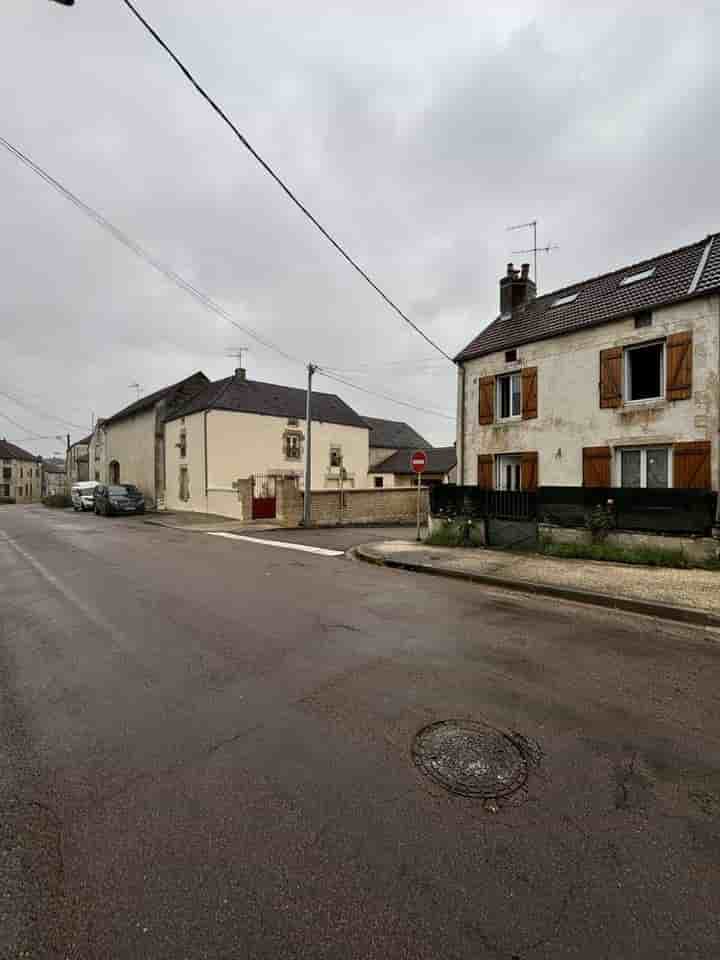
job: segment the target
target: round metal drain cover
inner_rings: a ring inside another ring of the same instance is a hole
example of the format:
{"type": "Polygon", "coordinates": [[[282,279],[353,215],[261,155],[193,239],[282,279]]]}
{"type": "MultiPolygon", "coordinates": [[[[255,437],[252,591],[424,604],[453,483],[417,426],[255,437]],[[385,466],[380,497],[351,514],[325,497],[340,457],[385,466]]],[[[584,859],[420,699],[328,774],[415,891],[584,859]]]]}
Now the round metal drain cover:
{"type": "Polygon", "coordinates": [[[522,752],[509,736],[490,726],[470,720],[447,720],[430,724],[419,731],[414,740],[412,754],[415,763],[425,775],[452,793],[471,798],[489,799],[506,797],[518,790],[526,782],[528,774],[527,764],[522,752]]]}

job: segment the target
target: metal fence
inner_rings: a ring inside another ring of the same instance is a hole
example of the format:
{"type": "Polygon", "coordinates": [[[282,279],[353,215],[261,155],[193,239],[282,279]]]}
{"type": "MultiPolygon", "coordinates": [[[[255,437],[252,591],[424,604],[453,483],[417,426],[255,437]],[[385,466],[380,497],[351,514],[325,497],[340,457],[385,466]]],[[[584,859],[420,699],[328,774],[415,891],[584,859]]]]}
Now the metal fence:
{"type": "Polygon", "coordinates": [[[599,506],[608,508],[612,516],[612,524],[616,529],[645,531],[659,533],[709,534],[715,522],[718,496],[716,492],[676,489],[561,487],[541,487],[536,491],[500,491],[483,489],[473,486],[440,485],[430,490],[431,515],[448,518],[461,517],[527,521],[533,520],[573,527],[585,526],[592,511],[599,506]]]}

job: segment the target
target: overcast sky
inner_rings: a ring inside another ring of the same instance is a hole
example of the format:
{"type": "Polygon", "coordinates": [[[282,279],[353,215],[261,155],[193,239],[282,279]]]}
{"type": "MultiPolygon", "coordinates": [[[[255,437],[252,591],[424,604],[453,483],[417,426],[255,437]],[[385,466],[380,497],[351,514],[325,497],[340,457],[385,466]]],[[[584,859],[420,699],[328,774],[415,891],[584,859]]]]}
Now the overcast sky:
{"type": "MultiPolygon", "coordinates": [[[[720,11],[717,3],[509,2],[245,2],[238,0],[136,0],[137,5],[301,198],[416,322],[452,355],[498,314],[497,281],[515,249],[532,245],[530,232],[507,233],[508,225],[538,217],[540,242],[560,245],[538,262],[541,293],[690,242],[719,228],[720,11]]],[[[149,250],[223,305],[239,323],[252,327],[296,357],[335,367],[356,383],[453,415],[456,371],[392,313],[286,199],[118,0],[80,0],[70,9],[42,0],[3,0],[0,57],[4,74],[0,133],[149,250]]],[[[234,347],[249,347],[246,364],[250,378],[302,386],[305,372],[214,316],[117,243],[2,149],[2,354],[0,390],[22,400],[24,407],[1,397],[0,410],[0,435],[44,456],[62,448],[55,434],[88,432],[92,414],[105,417],[135,399],[134,381],[147,393],[201,369],[211,378],[227,376],[235,362],[224,355],[234,347]]],[[[454,423],[316,378],[316,389],[337,392],[362,414],[406,420],[438,446],[454,441],[454,423]]]]}

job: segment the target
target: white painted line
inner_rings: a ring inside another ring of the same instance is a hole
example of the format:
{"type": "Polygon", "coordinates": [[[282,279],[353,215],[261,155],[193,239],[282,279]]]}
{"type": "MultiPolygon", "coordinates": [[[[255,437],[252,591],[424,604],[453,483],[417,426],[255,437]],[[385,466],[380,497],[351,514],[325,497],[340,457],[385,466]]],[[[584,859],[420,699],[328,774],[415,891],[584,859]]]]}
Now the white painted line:
{"type": "Polygon", "coordinates": [[[265,539],[224,532],[208,532],[208,535],[269,546],[311,553],[321,556],[332,557],[344,556],[344,551],[340,550],[334,550],[302,544],[289,542],[265,539]]]}

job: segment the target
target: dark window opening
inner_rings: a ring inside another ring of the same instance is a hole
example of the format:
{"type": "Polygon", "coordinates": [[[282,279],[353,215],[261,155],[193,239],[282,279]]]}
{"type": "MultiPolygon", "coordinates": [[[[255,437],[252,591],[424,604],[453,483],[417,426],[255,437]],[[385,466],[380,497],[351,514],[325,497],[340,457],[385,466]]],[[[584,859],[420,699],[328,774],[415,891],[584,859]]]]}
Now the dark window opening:
{"type": "Polygon", "coordinates": [[[374,486],[377,488],[383,488],[384,484],[384,478],[380,476],[376,476],[374,479],[374,486]]]}
{"type": "Polygon", "coordinates": [[[505,354],[505,361],[509,363],[509,362],[513,362],[517,361],[517,352],[516,348],[511,350],[507,350],[505,354]]]}
{"type": "Polygon", "coordinates": [[[638,312],[635,316],[635,328],[637,329],[645,327],[650,327],[652,324],[652,313],[648,310],[638,312]]]}
{"type": "Polygon", "coordinates": [[[663,378],[663,343],[656,343],[644,347],[628,349],[627,354],[627,378],[628,388],[627,399],[631,401],[661,398],[663,394],[662,384],[663,378]]]}

